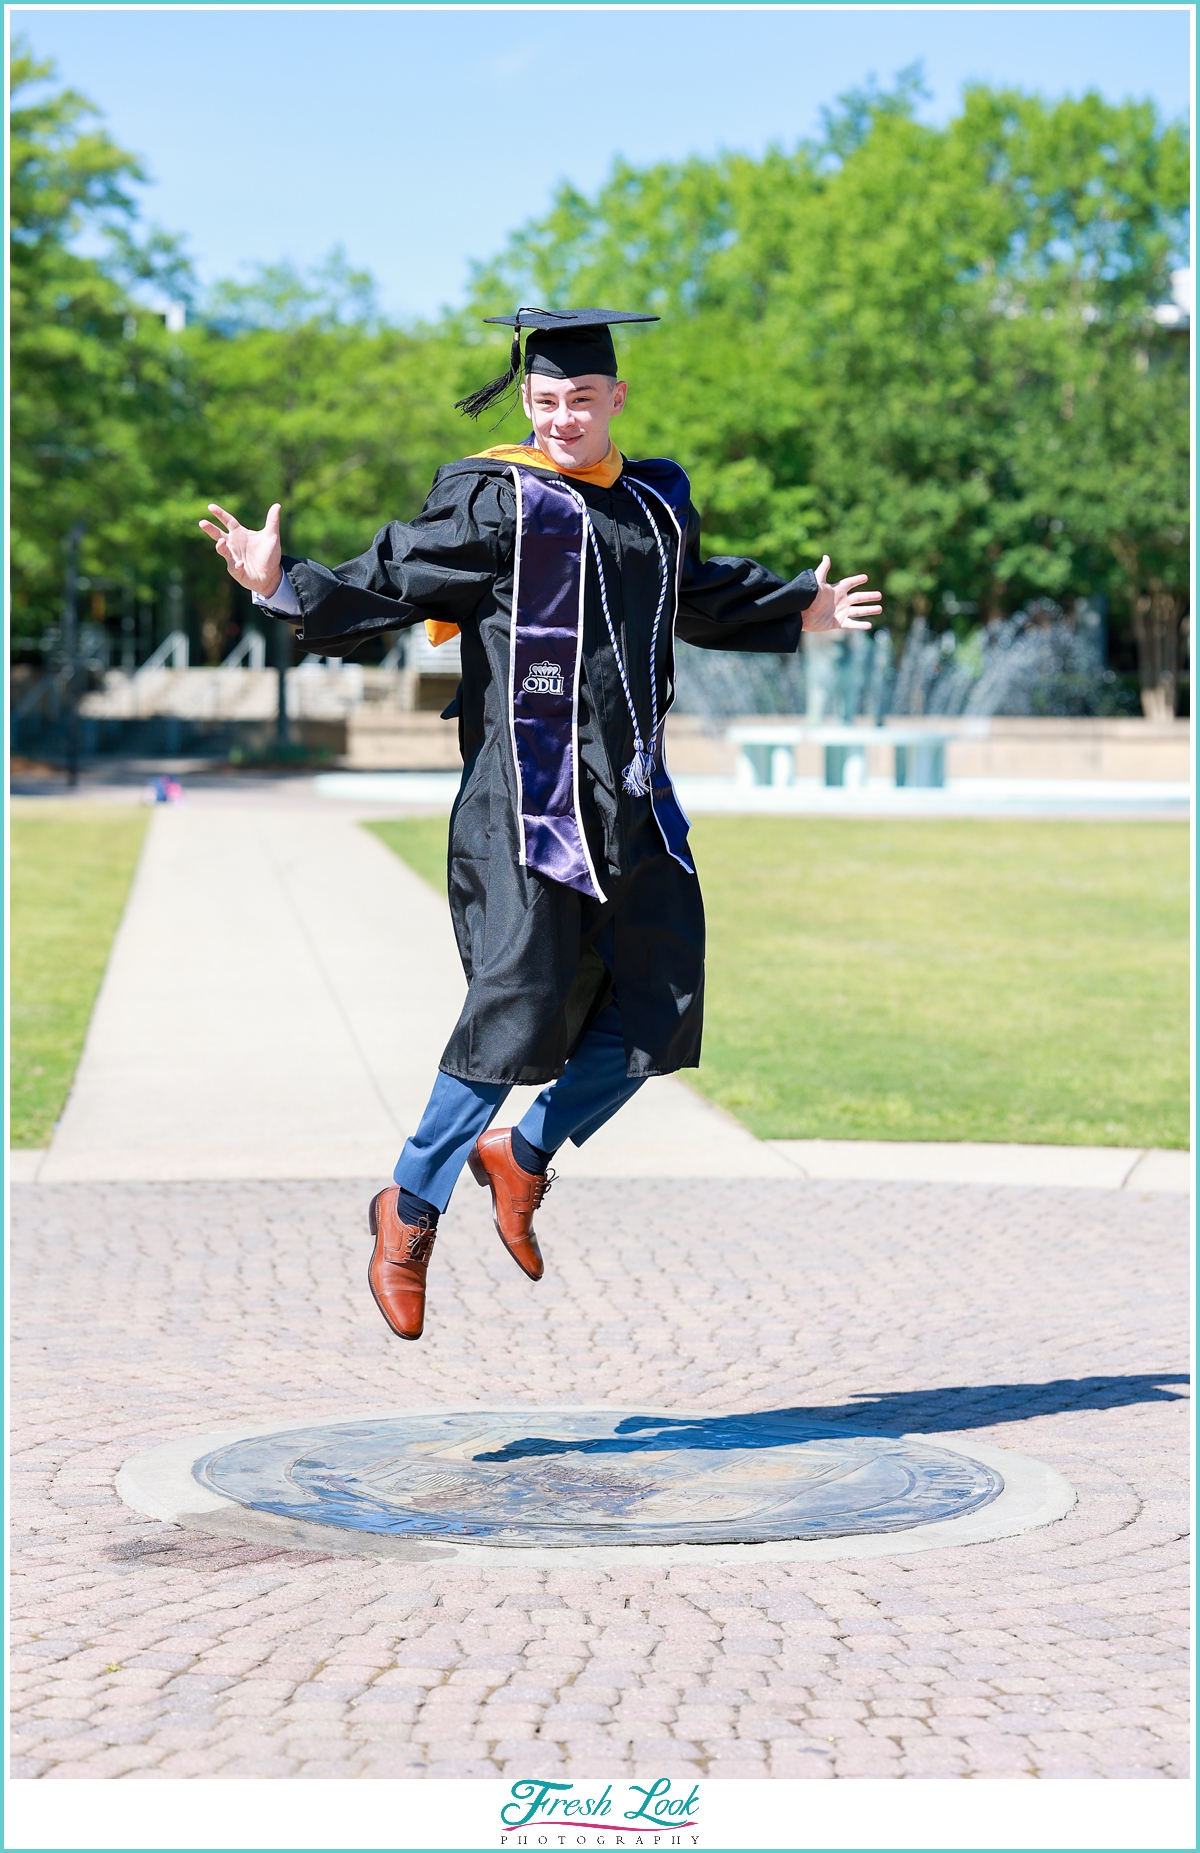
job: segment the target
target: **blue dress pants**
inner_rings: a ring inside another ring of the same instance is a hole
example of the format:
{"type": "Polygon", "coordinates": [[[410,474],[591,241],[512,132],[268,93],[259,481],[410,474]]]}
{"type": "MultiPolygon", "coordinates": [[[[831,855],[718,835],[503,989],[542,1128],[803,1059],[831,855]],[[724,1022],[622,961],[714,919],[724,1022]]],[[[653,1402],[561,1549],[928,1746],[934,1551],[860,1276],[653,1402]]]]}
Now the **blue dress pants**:
{"type": "MultiPolygon", "coordinates": [[[[618,1007],[611,1002],[590,1028],[558,1080],[545,1087],[518,1125],[528,1143],[550,1154],[569,1139],[579,1146],[619,1110],[643,1084],[641,1078],[631,1079],[626,1075],[626,1053],[618,1007]]],[[[395,1183],[444,1211],[475,1139],[489,1126],[511,1089],[506,1085],[466,1082],[439,1071],[428,1103],[417,1131],[407,1142],[394,1170],[395,1183]]]]}

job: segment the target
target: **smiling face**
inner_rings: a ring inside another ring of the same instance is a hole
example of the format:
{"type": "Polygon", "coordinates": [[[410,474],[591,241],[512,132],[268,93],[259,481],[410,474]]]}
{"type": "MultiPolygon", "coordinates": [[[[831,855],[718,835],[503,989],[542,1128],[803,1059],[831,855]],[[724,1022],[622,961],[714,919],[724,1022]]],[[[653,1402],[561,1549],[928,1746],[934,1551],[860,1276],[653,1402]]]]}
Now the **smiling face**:
{"type": "Polygon", "coordinates": [[[628,386],[603,374],[585,374],[571,380],[534,372],[522,383],[522,402],[544,456],[564,470],[583,470],[604,460],[610,448],[609,422],[623,410],[628,386]]]}

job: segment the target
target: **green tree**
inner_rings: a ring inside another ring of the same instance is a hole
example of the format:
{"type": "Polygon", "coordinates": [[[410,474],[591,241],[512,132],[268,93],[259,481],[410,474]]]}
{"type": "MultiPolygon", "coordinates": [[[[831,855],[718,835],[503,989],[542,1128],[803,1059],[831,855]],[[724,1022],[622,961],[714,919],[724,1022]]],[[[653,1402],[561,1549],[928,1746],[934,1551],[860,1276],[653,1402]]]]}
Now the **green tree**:
{"type": "Polygon", "coordinates": [[[265,267],[248,283],[219,285],[183,341],[196,413],[168,467],[174,488],[159,507],[163,536],[173,532],[186,556],[187,577],[214,638],[222,634],[234,591],[222,564],[196,525],[213,499],[256,525],[274,500],[282,503],[286,550],[334,561],[361,551],[385,519],[417,512],[439,463],[471,446],[453,406],[462,358],[438,331],[396,329],[379,318],[370,276],[350,270],[337,252],[307,280],[287,266],[265,267]]]}
{"type": "Polygon", "coordinates": [[[1168,583],[1180,594],[1186,584],[1188,505],[1187,341],[1155,320],[1155,308],[1169,295],[1171,267],[1186,247],[1187,141],[1178,125],[1161,125],[1149,104],[1107,105],[1093,95],[1051,106],[1010,93],[970,92],[960,131],[987,156],[989,185],[1006,201],[1009,219],[1006,247],[995,272],[1001,314],[991,316],[989,351],[1001,389],[996,451],[1013,516],[991,561],[994,596],[1003,599],[1010,588],[1055,591],[1084,587],[1106,590],[1135,624],[1146,595],[1168,583]]]}
{"type": "Polygon", "coordinates": [[[147,278],[179,288],[186,272],[172,241],[157,234],[139,245],[131,233],[136,208],[129,186],[143,177],[137,162],[99,129],[86,126],[95,109],[73,90],[31,99],[27,92],[53,78],[53,66],[37,62],[19,40],[12,61],[10,290],[12,563],[14,645],[30,646],[57,615],[64,535],[80,519],[87,527],[84,563],[91,572],[121,575],[143,556],[151,513],[160,493],[152,434],[171,418],[181,390],[177,355],[159,318],[138,305],[129,286],[147,278]],[[106,236],[105,257],[81,256],[72,246],[83,231],[106,236]]]}
{"type": "Polygon", "coordinates": [[[416,511],[438,462],[526,429],[518,409],[489,428],[462,421],[452,404],[502,365],[507,339],[479,322],[522,301],[560,307],[608,301],[659,312],[663,325],[622,336],[622,368],[635,388],[618,435],[627,451],[676,455],[691,471],[708,551],[749,551],[790,574],[828,546],[839,568],[867,569],[887,590],[890,622],[954,613],[1005,614],[1036,596],[1102,591],[1141,644],[1148,708],[1169,704],[1174,642],[1187,583],[1187,342],[1155,317],[1183,250],[1189,161],[1185,133],[1143,104],[1038,98],[976,86],[942,129],[918,122],[919,72],[843,98],[812,144],[638,169],[620,162],[593,199],[569,187],[475,276],[468,304],[431,326],[395,328],[377,313],[369,280],[336,254],[308,279],[280,266],[214,290],[179,335],[137,305],[148,277],[179,298],[192,287],[175,245],[161,235],[139,238],[133,201],[137,164],[86,119],[95,112],[72,91],[28,101],[52,73],[19,47],[13,69],[13,565],[18,637],[34,637],[57,609],[61,539],[75,519],[87,521],[89,570],[181,574],[188,605],[203,616],[209,655],[223,648],[231,587],[196,523],[214,498],[252,521],[280,499],[288,548],[336,560],[362,548],[381,519],[416,511]],[[108,239],[102,259],[78,254],[78,233],[100,229],[108,239]]]}
{"type": "Polygon", "coordinates": [[[822,141],[752,161],[738,155],[636,171],[620,164],[592,202],[565,188],[545,219],[523,229],[474,281],[475,306],[487,313],[516,299],[565,306],[606,299],[662,313],[663,327],[626,340],[624,366],[635,388],[621,434],[627,449],[673,453],[689,467],[704,514],[706,547],[758,552],[789,572],[829,545],[841,567],[863,567],[885,584],[893,621],[948,608],[999,615],[1038,595],[1105,590],[1128,622],[1162,588],[1183,588],[1187,554],[1187,345],[1154,321],[1184,245],[1189,160],[1183,128],[1160,122],[1150,104],[1109,105],[1095,95],[1058,102],[975,86],[955,119],[939,130],[914,119],[920,74],[908,71],[890,93],[855,92],[827,117],[822,141]]]}

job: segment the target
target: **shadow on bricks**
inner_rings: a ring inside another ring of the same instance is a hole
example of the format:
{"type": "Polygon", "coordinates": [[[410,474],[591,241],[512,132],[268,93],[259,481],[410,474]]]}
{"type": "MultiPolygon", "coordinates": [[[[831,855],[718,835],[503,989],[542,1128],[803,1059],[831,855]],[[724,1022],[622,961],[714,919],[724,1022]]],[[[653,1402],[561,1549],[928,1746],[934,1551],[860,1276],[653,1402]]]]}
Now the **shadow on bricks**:
{"type": "Polygon", "coordinates": [[[617,1425],[614,1435],[585,1440],[530,1435],[474,1457],[485,1462],[567,1454],[624,1454],[678,1448],[692,1450],[764,1449],[795,1445],[797,1419],[820,1425],[852,1425],[862,1433],[954,1432],[1070,1411],[1113,1409],[1143,1403],[1185,1400],[1181,1394],[1160,1385],[1191,1382],[1187,1374],[1163,1372],[1117,1377],[1062,1379],[1047,1383],[956,1386],[879,1395],[864,1391],[854,1403],[790,1408],[708,1417],[631,1416],[617,1425]]]}

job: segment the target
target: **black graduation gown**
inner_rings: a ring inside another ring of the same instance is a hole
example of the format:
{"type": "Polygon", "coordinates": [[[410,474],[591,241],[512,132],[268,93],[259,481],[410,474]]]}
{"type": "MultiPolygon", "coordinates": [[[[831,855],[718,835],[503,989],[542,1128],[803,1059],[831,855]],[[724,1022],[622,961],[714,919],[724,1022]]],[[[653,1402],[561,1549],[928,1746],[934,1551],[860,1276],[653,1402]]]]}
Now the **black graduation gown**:
{"type": "MultiPolygon", "coordinates": [[[[310,560],[284,559],[304,619],[298,641],[320,655],[348,655],[369,636],[434,618],[460,626],[462,671],[460,730],[464,772],[449,831],[449,900],[469,993],[440,1065],[445,1072],[473,1082],[543,1084],[558,1076],[585,1029],[615,991],[623,1024],[629,1077],[649,1076],[699,1064],[703,1008],[704,918],[698,879],[666,853],[647,799],[624,793],[620,775],[634,753],[633,729],[601,608],[593,558],[587,561],[579,722],[581,816],[605,903],[520,866],[515,784],[507,702],[516,505],[512,474],[501,460],[472,458],[440,468],[423,511],[410,523],[390,522],[362,556],[331,569],[310,560]]],[[[701,647],[787,654],[798,647],[803,612],[816,593],[811,571],[787,583],[752,560],[699,557],[699,517],[691,510],[676,635],[701,647]]],[[[650,635],[662,580],[658,547],[637,501],[619,479],[610,490],[573,480],[585,499],[603,557],[610,612],[620,642],[644,738],[650,739],[650,635]]],[[[667,707],[672,655],[659,635],[659,714],[667,707]]],[[[666,518],[660,526],[674,573],[676,542],[666,518]]]]}

